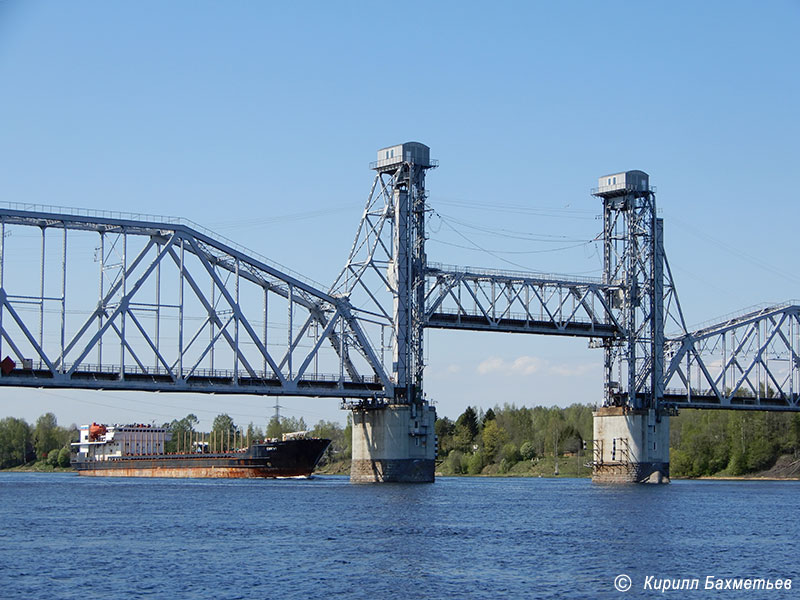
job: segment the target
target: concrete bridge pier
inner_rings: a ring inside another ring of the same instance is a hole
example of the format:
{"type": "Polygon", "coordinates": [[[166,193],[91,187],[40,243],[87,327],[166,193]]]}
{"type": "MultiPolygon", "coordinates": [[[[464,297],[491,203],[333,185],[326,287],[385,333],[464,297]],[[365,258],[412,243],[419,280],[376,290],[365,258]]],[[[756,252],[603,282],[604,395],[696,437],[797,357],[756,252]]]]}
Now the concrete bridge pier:
{"type": "Polygon", "coordinates": [[[663,411],[659,412],[653,409],[636,410],[625,407],[603,407],[593,413],[593,481],[601,483],[669,483],[669,415],[663,411]]]}
{"type": "Polygon", "coordinates": [[[353,409],[351,483],[403,482],[424,483],[433,483],[436,454],[435,426],[435,409],[427,403],[415,404],[395,404],[382,407],[360,408],[353,409]]]}

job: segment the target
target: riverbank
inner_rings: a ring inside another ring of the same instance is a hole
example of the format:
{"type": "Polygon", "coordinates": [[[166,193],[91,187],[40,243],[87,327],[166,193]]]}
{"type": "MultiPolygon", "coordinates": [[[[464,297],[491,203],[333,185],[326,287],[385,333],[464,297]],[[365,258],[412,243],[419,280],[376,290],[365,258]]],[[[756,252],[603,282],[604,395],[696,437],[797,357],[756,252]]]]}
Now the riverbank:
{"type": "Polygon", "coordinates": [[[313,473],[323,475],[350,475],[351,460],[347,459],[333,461],[322,463],[316,467],[313,473]]]}
{"type": "MultiPolygon", "coordinates": [[[[534,461],[521,461],[506,469],[502,465],[494,464],[487,465],[478,473],[457,472],[447,469],[447,463],[443,462],[437,465],[436,476],[477,477],[549,477],[576,478],[586,478],[591,477],[591,468],[584,466],[587,461],[586,457],[573,456],[569,457],[558,457],[558,473],[556,474],[555,462],[552,457],[538,459],[534,461]]],[[[314,472],[321,475],[349,475],[351,462],[347,459],[321,464],[314,472]]]]}
{"type": "MultiPolygon", "coordinates": [[[[444,463],[437,465],[436,477],[504,477],[557,478],[591,478],[591,469],[585,465],[585,457],[560,457],[558,461],[558,474],[556,474],[554,461],[552,457],[540,459],[536,462],[528,461],[521,461],[505,471],[497,464],[488,465],[479,473],[472,474],[451,472],[441,469],[444,463]]],[[[696,477],[698,478],[673,476],[672,480],[764,481],[800,481],[800,461],[787,455],[781,457],[771,469],[747,475],[735,476],[723,472],[710,476],[696,477]]],[[[0,471],[7,472],[69,473],[75,471],[70,467],[55,467],[43,461],[38,461],[0,471]]],[[[321,465],[314,472],[319,475],[349,475],[351,462],[347,459],[329,462],[321,465]]]]}
{"type": "Polygon", "coordinates": [[[74,472],[73,467],[56,467],[43,461],[34,462],[1,470],[5,472],[24,472],[59,473],[74,472]]]}
{"type": "Polygon", "coordinates": [[[793,481],[800,480],[800,460],[792,455],[782,455],[777,460],[773,466],[765,470],[753,473],[741,475],[733,475],[724,470],[709,476],[698,477],[693,479],[712,480],[726,480],[735,481],[742,480],[765,481],[793,481]]]}

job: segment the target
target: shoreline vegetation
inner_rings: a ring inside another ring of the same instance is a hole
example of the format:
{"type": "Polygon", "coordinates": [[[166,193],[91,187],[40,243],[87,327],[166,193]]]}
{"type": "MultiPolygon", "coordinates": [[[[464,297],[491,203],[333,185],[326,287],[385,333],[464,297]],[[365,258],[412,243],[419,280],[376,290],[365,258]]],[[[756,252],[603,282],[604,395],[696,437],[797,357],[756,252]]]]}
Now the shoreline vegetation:
{"type": "MultiPolygon", "coordinates": [[[[439,449],[436,476],[590,477],[592,456],[592,406],[577,404],[566,407],[522,407],[506,404],[485,410],[469,407],[454,421],[446,417],[437,420],[435,426],[439,449]]],[[[670,470],[673,479],[764,480],[800,480],[800,413],[683,410],[670,420],[670,470]]],[[[309,428],[302,418],[272,417],[264,430],[250,422],[246,427],[237,425],[228,414],[220,414],[214,419],[211,432],[199,432],[197,416],[190,414],[162,425],[171,431],[173,441],[167,443],[166,452],[177,452],[180,440],[203,439],[213,433],[218,439],[248,439],[279,438],[287,432],[308,431],[309,436],[332,439],[331,443],[315,472],[324,475],[348,475],[350,470],[352,422],[349,414],[345,426],[335,422],[321,421],[309,428]]],[[[69,472],[70,443],[79,439],[77,426],[60,427],[52,413],[46,413],[30,426],[25,420],[9,417],[0,420],[0,469],[33,472],[69,472]]]]}
{"type": "MultiPolygon", "coordinates": [[[[436,422],[439,450],[437,473],[444,475],[488,475],[569,476],[590,477],[591,469],[585,465],[593,460],[593,406],[576,404],[566,407],[522,407],[506,404],[483,412],[469,406],[454,422],[444,417],[436,422]]],[[[679,415],[670,418],[670,470],[672,479],[761,479],[784,480],[800,479],[800,413],[682,410],[679,415]]]]}

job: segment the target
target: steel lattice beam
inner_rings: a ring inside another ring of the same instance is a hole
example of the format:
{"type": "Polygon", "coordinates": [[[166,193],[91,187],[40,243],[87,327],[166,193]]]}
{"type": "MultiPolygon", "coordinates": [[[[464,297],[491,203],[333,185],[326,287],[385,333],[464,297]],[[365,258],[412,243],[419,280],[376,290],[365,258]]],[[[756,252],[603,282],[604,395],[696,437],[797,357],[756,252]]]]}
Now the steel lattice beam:
{"type": "Polygon", "coordinates": [[[597,338],[614,338],[621,336],[622,328],[606,299],[619,287],[603,284],[598,280],[578,280],[562,277],[453,267],[429,263],[426,275],[427,283],[425,316],[427,327],[436,328],[571,336],[597,338]]]}
{"type": "Polygon", "coordinates": [[[691,408],[719,408],[782,411],[800,411],[800,306],[786,304],[757,309],[667,341],[665,348],[669,365],[665,373],[665,402],[670,405],[691,408]]]}
{"type": "Polygon", "coordinates": [[[11,355],[18,366],[0,379],[0,385],[68,388],[200,392],[366,398],[385,397],[394,392],[391,380],[362,328],[358,313],[345,298],[334,296],[182,221],[149,221],[99,213],[69,214],[65,212],[0,208],[0,356],[11,355]],[[20,239],[40,236],[39,284],[30,290],[30,271],[14,268],[21,253],[8,251],[18,230],[20,239]],[[98,277],[96,287],[88,285],[86,251],[93,248],[98,277]]]}

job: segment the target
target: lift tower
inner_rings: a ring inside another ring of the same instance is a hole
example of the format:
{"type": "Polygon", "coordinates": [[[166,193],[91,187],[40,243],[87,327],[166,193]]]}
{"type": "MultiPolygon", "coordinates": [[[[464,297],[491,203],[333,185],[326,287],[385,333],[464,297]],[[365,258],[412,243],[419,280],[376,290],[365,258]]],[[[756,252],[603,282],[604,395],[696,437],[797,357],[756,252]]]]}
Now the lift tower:
{"type": "Polygon", "coordinates": [[[433,481],[435,452],[435,412],[423,396],[423,331],[425,324],[425,285],[426,265],[425,242],[425,172],[436,166],[426,145],[416,142],[408,142],[379,150],[377,160],[371,166],[376,176],[348,262],[333,287],[332,293],[354,299],[355,294],[367,292],[364,301],[377,319],[383,319],[390,330],[392,361],[391,370],[394,393],[388,402],[360,402],[349,405],[353,410],[353,457],[351,475],[352,481],[433,481]],[[391,307],[379,299],[375,291],[382,287],[391,291],[391,307]]]}
{"type": "Polygon", "coordinates": [[[604,406],[595,413],[594,426],[594,478],[598,480],[661,481],[669,479],[668,449],[669,433],[668,418],[663,418],[664,332],[664,276],[663,223],[657,216],[654,190],[650,187],[647,172],[634,170],[600,177],[598,188],[592,193],[603,200],[604,284],[608,286],[607,300],[623,329],[621,339],[604,339],[604,406]]]}

